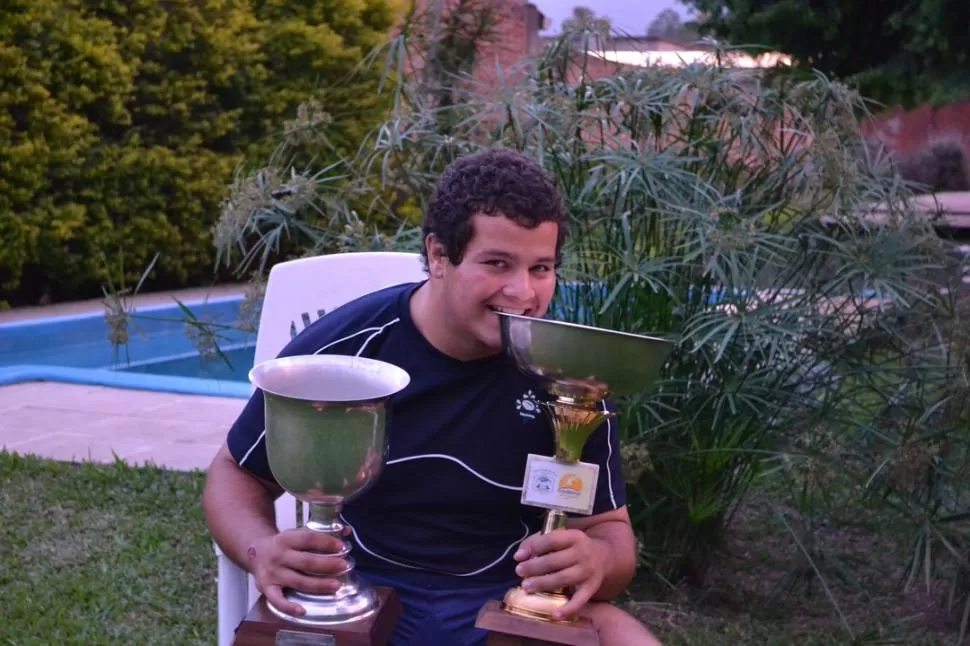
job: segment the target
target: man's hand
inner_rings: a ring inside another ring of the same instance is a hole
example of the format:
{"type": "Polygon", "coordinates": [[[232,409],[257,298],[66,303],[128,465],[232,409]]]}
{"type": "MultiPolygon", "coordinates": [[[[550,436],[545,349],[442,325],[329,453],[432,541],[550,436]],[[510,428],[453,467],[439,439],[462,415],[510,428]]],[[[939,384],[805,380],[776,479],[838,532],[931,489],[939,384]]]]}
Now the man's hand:
{"type": "Polygon", "coordinates": [[[343,547],[340,540],[332,536],[304,528],[285,531],[260,539],[248,548],[247,555],[257,588],[277,608],[292,615],[299,616],[305,613],[303,606],[287,601],[283,594],[283,587],[310,594],[322,594],[335,592],[341,583],[332,577],[347,571],[348,564],[342,557],[334,555],[343,547]]]}
{"type": "Polygon", "coordinates": [[[559,529],[545,535],[535,534],[523,541],[514,556],[519,563],[515,571],[523,580],[522,587],[529,592],[552,591],[565,588],[573,588],[572,598],[556,614],[556,619],[568,619],[585,605],[602,586],[607,567],[608,545],[590,537],[586,532],[575,529],[559,529]]]}

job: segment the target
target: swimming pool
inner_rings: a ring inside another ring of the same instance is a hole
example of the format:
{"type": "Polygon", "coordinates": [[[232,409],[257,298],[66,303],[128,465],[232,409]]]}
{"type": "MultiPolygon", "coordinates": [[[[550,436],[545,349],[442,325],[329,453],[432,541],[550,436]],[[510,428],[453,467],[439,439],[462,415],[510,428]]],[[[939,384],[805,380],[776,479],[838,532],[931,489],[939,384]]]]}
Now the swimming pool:
{"type": "Polygon", "coordinates": [[[196,352],[183,356],[172,357],[119,367],[120,371],[136,373],[192,377],[208,379],[236,381],[248,383],[248,372],[254,361],[255,348],[250,346],[227,350],[223,349],[222,355],[201,356],[196,352]]]}
{"type": "Polygon", "coordinates": [[[0,385],[22,381],[47,380],[196,394],[209,394],[247,398],[251,392],[247,376],[252,365],[255,348],[255,333],[237,330],[242,296],[183,303],[197,319],[219,325],[217,343],[224,356],[201,354],[187,332],[185,314],[177,304],[138,308],[133,314],[127,346],[114,347],[109,340],[109,327],[102,312],[0,324],[0,385]]]}

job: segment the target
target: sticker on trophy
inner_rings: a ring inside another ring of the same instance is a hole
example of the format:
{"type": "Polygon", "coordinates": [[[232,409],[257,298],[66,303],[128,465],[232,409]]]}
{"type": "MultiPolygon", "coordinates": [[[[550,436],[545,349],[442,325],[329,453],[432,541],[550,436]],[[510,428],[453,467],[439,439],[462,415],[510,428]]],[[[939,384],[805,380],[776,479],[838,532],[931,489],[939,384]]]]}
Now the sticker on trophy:
{"type": "Polygon", "coordinates": [[[526,467],[521,500],[522,504],[586,515],[592,514],[595,490],[598,480],[599,465],[582,462],[563,462],[549,456],[529,454],[526,467]]]}
{"type": "Polygon", "coordinates": [[[275,639],[275,646],[335,646],[336,642],[335,636],[330,634],[297,632],[283,629],[278,632],[275,639]]]}

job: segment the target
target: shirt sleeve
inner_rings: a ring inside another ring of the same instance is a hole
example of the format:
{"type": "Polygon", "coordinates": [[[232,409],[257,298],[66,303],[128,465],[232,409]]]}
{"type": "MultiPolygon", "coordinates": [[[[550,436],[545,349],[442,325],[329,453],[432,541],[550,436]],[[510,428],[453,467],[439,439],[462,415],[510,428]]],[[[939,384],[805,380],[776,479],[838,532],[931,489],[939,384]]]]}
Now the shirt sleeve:
{"type": "Polygon", "coordinates": [[[583,451],[582,461],[599,465],[598,479],[594,498],[593,515],[599,514],[623,507],[627,504],[627,493],[622,471],[622,466],[616,410],[612,403],[603,402],[604,407],[614,414],[596,429],[589,437],[583,451]]]}
{"type": "MultiPolygon", "coordinates": [[[[253,475],[268,482],[276,482],[268,463],[264,438],[265,434],[265,411],[262,391],[256,389],[228,432],[227,443],[231,455],[240,466],[253,475]]],[[[291,340],[278,355],[278,357],[296,356],[313,354],[334,335],[333,327],[322,327],[327,317],[323,317],[291,340]]]]}

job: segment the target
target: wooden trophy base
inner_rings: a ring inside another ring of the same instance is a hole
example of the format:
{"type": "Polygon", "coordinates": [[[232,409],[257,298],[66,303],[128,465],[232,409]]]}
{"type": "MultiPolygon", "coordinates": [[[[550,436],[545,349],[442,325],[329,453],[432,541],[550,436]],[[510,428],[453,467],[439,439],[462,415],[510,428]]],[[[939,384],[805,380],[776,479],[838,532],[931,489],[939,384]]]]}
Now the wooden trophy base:
{"type": "Polygon", "coordinates": [[[389,639],[395,625],[402,612],[402,607],[397,593],[391,588],[377,586],[376,590],[380,601],[380,608],[376,613],[365,619],[344,625],[325,627],[307,626],[287,621],[276,616],[267,608],[265,597],[261,595],[237,629],[233,646],[384,646],[389,639]]]}
{"type": "Polygon", "coordinates": [[[490,632],[487,642],[488,646],[599,646],[598,634],[589,619],[582,617],[573,622],[565,623],[544,621],[516,615],[503,610],[500,601],[491,600],[484,605],[480,611],[475,626],[490,632]]]}

